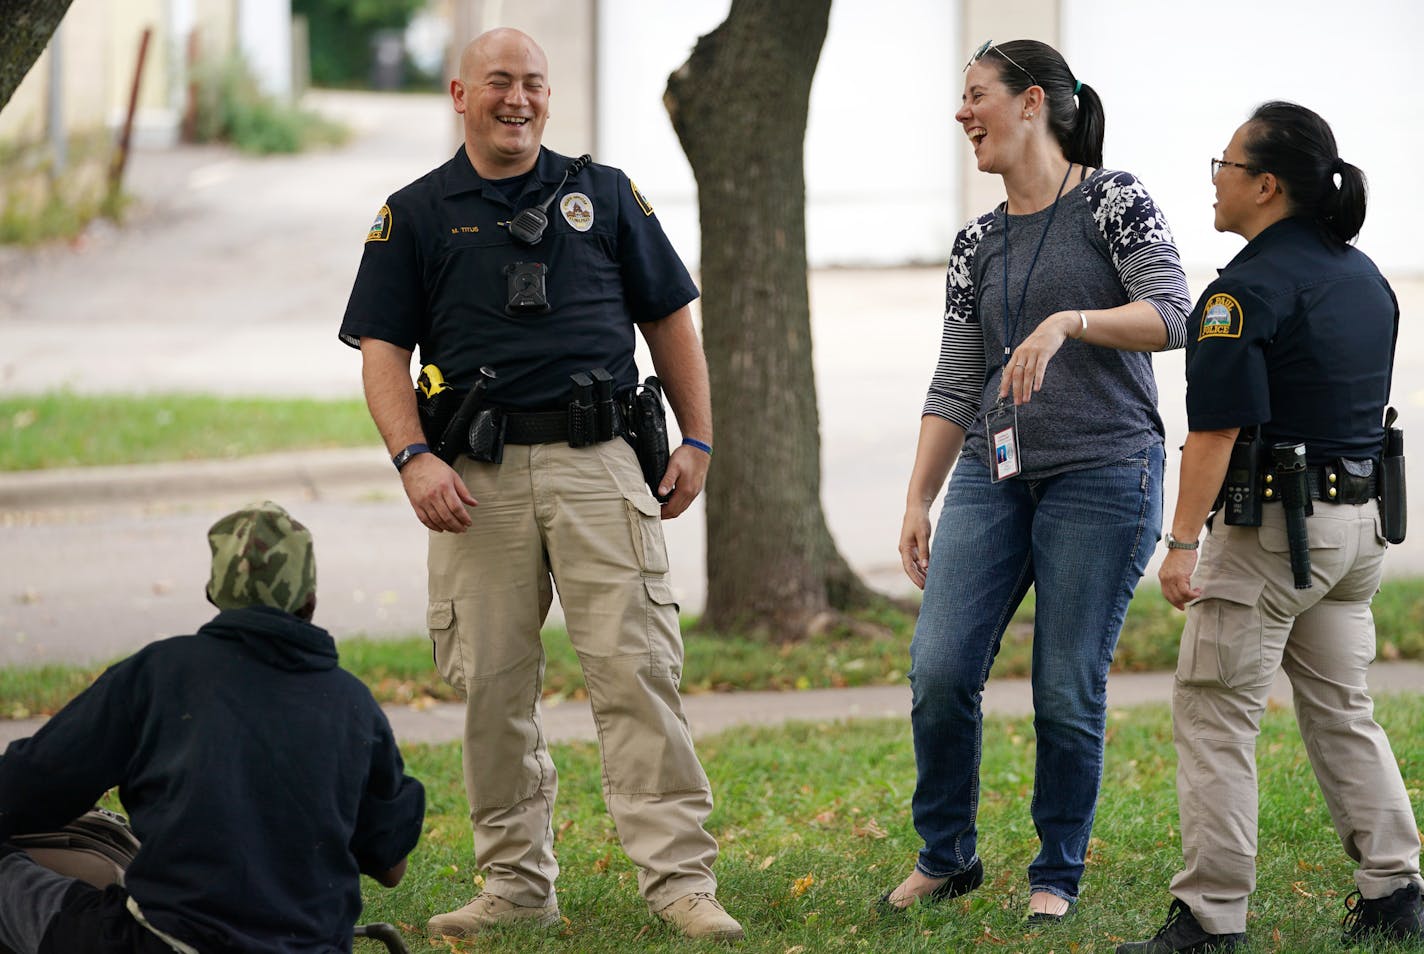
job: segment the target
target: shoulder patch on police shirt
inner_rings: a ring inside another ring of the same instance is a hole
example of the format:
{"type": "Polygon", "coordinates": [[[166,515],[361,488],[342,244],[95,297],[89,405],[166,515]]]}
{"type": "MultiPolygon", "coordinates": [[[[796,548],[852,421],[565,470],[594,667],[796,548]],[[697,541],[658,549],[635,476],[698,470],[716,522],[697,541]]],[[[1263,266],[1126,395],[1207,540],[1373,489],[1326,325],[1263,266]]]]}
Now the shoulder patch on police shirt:
{"type": "Polygon", "coordinates": [[[590,197],[577,191],[564,196],[560,203],[560,210],[564,217],[571,227],[580,232],[586,232],[592,227],[594,216],[594,209],[590,197]]]}
{"type": "Polygon", "coordinates": [[[634,198],[647,217],[653,215],[653,207],[638,189],[635,183],[630,179],[630,187],[634,198]]]}
{"type": "Polygon", "coordinates": [[[388,205],[383,205],[378,212],[368,231],[366,242],[379,241],[387,241],[390,237],[392,218],[388,205]]]}
{"type": "Polygon", "coordinates": [[[1218,293],[1208,299],[1203,310],[1198,341],[1214,338],[1237,338],[1241,337],[1244,316],[1240,305],[1232,295],[1218,293]]]}

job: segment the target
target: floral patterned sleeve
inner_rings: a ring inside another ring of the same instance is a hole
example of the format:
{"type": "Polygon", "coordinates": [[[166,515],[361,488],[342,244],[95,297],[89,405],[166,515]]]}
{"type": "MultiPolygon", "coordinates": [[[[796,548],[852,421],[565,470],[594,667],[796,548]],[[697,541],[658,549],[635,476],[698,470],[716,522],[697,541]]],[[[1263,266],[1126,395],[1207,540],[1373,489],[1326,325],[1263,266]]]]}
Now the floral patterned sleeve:
{"type": "Polygon", "coordinates": [[[956,236],[948,266],[946,281],[946,298],[940,354],[922,414],[932,414],[946,419],[967,431],[973,427],[981,402],[986,363],[984,343],[975,304],[975,291],[973,283],[973,261],[980,240],[995,216],[991,212],[970,221],[956,236]]]}
{"type": "Polygon", "coordinates": [[[1148,302],[1156,308],[1166,326],[1167,340],[1162,350],[1181,348],[1186,344],[1186,325],[1191,306],[1187,284],[1178,253],[1166,219],[1141,183],[1128,172],[1110,172],[1095,178],[1088,199],[1094,219],[1109,248],[1114,266],[1131,300],[1148,302]]]}

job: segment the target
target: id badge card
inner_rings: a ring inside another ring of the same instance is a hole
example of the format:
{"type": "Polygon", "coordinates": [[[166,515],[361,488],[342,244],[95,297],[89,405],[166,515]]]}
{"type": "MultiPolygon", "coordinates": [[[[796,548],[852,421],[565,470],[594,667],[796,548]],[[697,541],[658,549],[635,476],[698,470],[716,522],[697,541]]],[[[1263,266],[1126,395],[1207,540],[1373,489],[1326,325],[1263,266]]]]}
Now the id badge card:
{"type": "Polygon", "coordinates": [[[986,430],[991,456],[991,479],[995,482],[1016,476],[1022,470],[1017,433],[1017,406],[1011,401],[1000,400],[986,415],[986,430]]]}

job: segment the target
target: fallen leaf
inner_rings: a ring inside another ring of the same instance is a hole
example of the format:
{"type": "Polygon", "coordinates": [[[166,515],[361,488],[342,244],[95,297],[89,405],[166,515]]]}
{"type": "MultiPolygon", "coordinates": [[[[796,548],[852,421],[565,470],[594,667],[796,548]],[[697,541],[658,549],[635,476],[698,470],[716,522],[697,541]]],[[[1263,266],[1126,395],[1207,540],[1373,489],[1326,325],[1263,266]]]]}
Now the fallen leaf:
{"type": "Polygon", "coordinates": [[[834,823],[837,817],[836,812],[829,810],[825,810],[814,816],[814,822],[821,825],[830,825],[834,823]]]}
{"type": "Polygon", "coordinates": [[[1300,896],[1307,898],[1313,898],[1314,894],[1307,889],[1304,882],[1292,882],[1292,891],[1300,896]]]}
{"type": "Polygon", "coordinates": [[[776,856],[770,855],[765,858],[759,865],[759,870],[764,871],[771,867],[776,860],[776,856]]]}
{"type": "Polygon", "coordinates": [[[809,873],[803,877],[796,879],[793,884],[790,892],[792,897],[800,897],[804,895],[815,882],[814,874],[809,873]]]}
{"type": "Polygon", "coordinates": [[[875,818],[870,818],[863,826],[858,824],[853,824],[852,829],[852,834],[856,837],[868,837],[878,839],[882,839],[888,837],[888,832],[881,826],[875,818]]]}

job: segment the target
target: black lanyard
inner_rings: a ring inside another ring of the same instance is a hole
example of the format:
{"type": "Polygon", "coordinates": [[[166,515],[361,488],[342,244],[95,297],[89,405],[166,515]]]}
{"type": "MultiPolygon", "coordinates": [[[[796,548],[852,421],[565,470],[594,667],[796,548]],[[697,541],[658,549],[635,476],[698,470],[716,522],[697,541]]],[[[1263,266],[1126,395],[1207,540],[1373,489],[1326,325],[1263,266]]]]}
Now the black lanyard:
{"type": "Polygon", "coordinates": [[[1003,233],[1004,257],[1004,292],[1003,301],[1004,323],[1004,349],[1001,367],[1007,366],[1011,354],[1013,335],[1022,316],[1030,281],[1041,251],[1056,214],[1058,204],[1072,167],[1070,162],[1054,201],[1051,205],[1049,214],[1026,276],[1017,309],[1010,325],[1009,296],[1009,216],[1006,202],[1005,207],[1003,233]]]}

